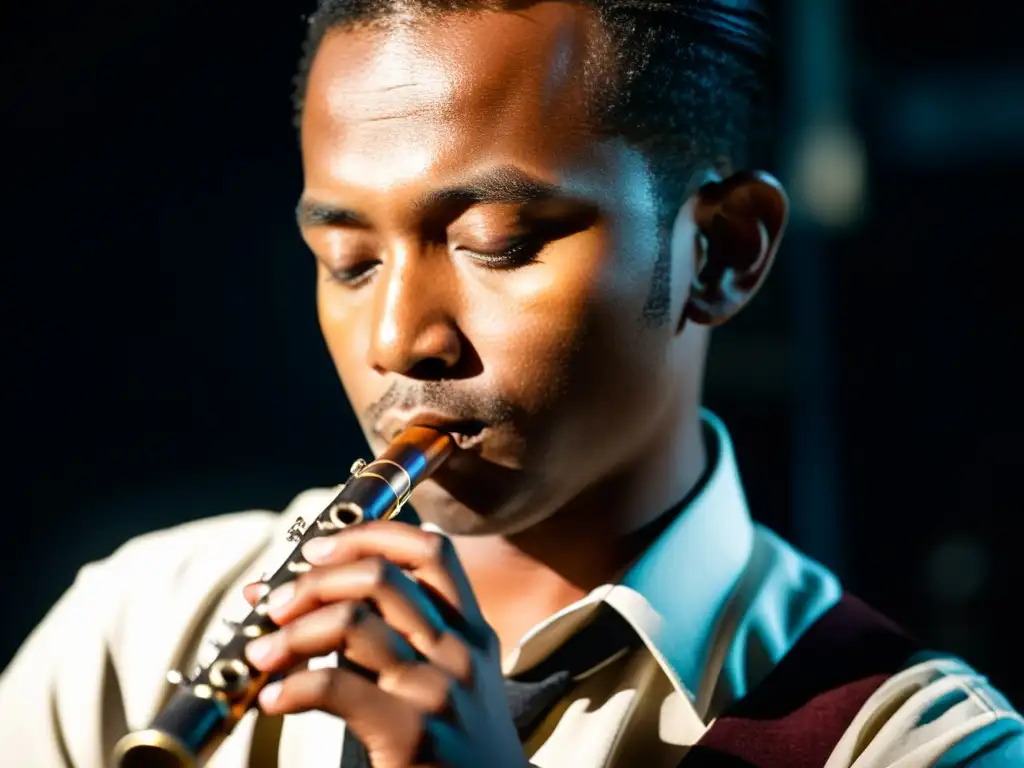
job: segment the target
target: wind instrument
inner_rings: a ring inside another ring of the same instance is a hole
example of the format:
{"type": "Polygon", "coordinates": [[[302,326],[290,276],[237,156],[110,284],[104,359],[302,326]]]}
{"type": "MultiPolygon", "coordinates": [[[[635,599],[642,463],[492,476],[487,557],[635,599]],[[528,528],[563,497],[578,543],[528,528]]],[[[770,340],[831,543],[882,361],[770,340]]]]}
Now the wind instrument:
{"type": "Polygon", "coordinates": [[[179,687],[148,728],[127,734],[115,746],[112,764],[118,768],[200,768],[255,702],[261,689],[270,682],[270,676],[249,665],[243,652],[248,641],[279,629],[267,614],[265,599],[270,592],[311,569],[300,552],[306,541],[362,522],[395,517],[417,484],[433,473],[450,455],[455,443],[449,434],[432,428],[411,426],[397,436],[380,457],[368,463],[359,459],[352,467],[351,476],[331,503],[307,528],[300,519],[289,531],[289,540],[297,541],[296,548],[276,572],[262,581],[260,601],[245,619],[233,627],[233,633],[212,662],[188,678],[177,672],[169,672],[168,679],[179,687]]]}

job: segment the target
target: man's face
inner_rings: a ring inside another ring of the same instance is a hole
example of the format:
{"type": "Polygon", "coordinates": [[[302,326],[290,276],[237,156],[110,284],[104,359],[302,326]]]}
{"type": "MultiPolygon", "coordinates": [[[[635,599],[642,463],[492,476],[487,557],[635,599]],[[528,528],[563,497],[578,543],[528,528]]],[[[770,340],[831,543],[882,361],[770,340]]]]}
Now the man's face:
{"type": "MultiPolygon", "coordinates": [[[[464,446],[413,497],[419,515],[452,533],[510,533],[536,522],[611,475],[627,470],[663,432],[681,385],[675,330],[684,293],[674,290],[671,320],[652,330],[639,323],[654,280],[658,229],[652,181],[639,155],[615,140],[599,139],[588,132],[581,74],[595,25],[588,10],[562,3],[544,3],[520,12],[461,13],[373,29],[337,31],[326,37],[311,70],[302,128],[305,186],[299,214],[304,237],[318,260],[318,315],[332,358],[372,448],[379,452],[405,423],[445,422],[464,446]]],[[[688,265],[673,263],[673,286],[689,284],[688,265]]]]}

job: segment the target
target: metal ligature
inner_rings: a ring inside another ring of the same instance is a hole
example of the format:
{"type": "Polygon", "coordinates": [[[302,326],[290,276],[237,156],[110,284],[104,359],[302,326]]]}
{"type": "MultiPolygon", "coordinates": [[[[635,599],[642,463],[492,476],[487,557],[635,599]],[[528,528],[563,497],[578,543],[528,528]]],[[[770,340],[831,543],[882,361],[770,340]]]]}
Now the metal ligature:
{"type": "Polygon", "coordinates": [[[450,454],[455,443],[449,434],[425,427],[411,427],[396,437],[380,457],[369,463],[359,460],[352,466],[352,475],[329,506],[305,529],[300,523],[289,530],[288,539],[297,541],[297,547],[277,571],[262,581],[260,601],[246,618],[234,627],[232,638],[221,647],[216,659],[189,678],[173,671],[167,678],[179,688],[147,729],[126,734],[116,745],[112,764],[118,768],[197,768],[203,765],[246,712],[254,705],[261,689],[271,681],[269,675],[249,665],[243,653],[248,641],[279,629],[268,616],[264,599],[274,588],[293,580],[312,567],[301,555],[301,547],[311,539],[361,522],[395,517],[416,485],[431,475],[450,454]]]}

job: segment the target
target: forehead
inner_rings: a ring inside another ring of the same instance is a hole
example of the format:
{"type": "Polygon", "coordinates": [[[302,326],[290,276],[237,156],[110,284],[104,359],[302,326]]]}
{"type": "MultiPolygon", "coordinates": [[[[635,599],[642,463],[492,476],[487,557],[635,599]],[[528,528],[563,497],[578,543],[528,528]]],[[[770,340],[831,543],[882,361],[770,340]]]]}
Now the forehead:
{"type": "Polygon", "coordinates": [[[376,188],[383,192],[425,179],[439,180],[497,164],[514,164],[543,176],[545,170],[566,166],[588,146],[583,65],[595,38],[596,22],[592,12],[582,6],[560,3],[540,3],[521,11],[458,12],[434,17],[412,17],[384,27],[332,31],[324,40],[310,70],[302,126],[302,142],[307,190],[347,186],[368,192],[376,188]]]}

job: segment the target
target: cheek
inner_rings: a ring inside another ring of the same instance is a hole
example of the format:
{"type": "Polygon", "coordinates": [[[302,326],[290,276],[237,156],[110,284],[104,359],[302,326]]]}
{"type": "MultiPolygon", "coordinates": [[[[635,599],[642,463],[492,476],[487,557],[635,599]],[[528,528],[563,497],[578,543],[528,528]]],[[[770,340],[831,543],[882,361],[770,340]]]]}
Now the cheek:
{"type": "Polygon", "coordinates": [[[595,274],[600,268],[600,248],[595,247],[596,236],[587,231],[550,245],[539,255],[539,262],[512,273],[497,273],[486,280],[494,286],[475,298],[472,312],[474,329],[472,337],[487,368],[488,361],[501,380],[498,385],[530,412],[542,409],[548,396],[546,391],[565,374],[565,368],[587,334],[588,315],[595,300],[595,274]]]}
{"type": "Polygon", "coordinates": [[[608,365],[637,355],[637,324],[648,292],[649,276],[639,275],[613,255],[607,232],[598,227],[550,245],[540,256],[539,263],[513,273],[495,276],[493,288],[487,285],[472,293],[469,316],[474,318],[470,336],[487,370],[493,373],[496,388],[527,411],[537,413],[554,407],[573,409],[575,405],[563,403],[567,398],[580,405],[602,390],[608,377],[608,365]]]}
{"type": "Polygon", "coordinates": [[[659,420],[675,390],[666,361],[673,339],[671,322],[652,329],[643,325],[644,309],[651,295],[656,251],[645,246],[642,235],[623,228],[616,232],[606,232],[594,246],[591,258],[578,258],[552,299],[551,315],[563,317],[564,325],[558,332],[550,330],[546,336],[560,357],[541,358],[543,368],[550,366],[554,390],[550,392],[559,409],[560,434],[557,439],[562,450],[577,454],[583,446],[595,468],[620,460],[622,451],[645,440],[659,420]]]}

